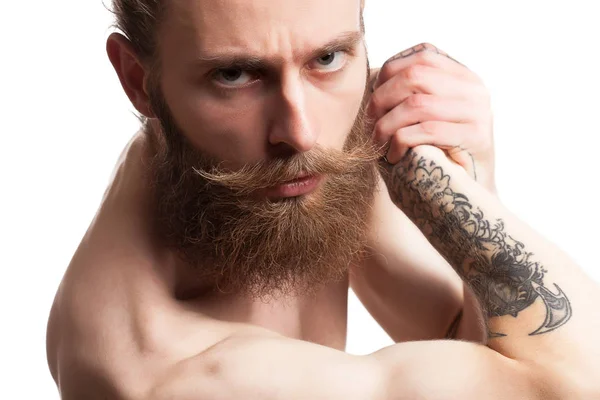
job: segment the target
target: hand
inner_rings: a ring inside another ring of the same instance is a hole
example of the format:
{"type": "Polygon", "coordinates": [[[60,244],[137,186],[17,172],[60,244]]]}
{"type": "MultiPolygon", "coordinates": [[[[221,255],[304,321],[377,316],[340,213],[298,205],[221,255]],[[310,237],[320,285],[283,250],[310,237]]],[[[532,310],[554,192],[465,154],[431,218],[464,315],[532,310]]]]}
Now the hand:
{"type": "Polygon", "coordinates": [[[489,92],[477,75],[442,51],[429,44],[420,44],[389,59],[380,70],[373,83],[373,90],[367,111],[376,121],[373,135],[374,141],[385,149],[384,159],[391,164],[398,163],[408,149],[421,145],[432,145],[444,150],[449,158],[463,167],[468,174],[491,191],[495,192],[492,113],[489,92]]]}

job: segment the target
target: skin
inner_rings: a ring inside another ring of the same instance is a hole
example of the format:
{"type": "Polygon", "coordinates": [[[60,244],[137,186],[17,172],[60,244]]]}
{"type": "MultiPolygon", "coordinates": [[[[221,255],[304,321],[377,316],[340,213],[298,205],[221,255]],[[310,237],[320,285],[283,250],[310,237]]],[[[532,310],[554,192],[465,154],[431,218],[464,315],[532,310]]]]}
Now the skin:
{"type": "MultiPolygon", "coordinates": [[[[376,122],[373,131],[373,140],[385,150],[385,163],[397,163],[407,150],[419,145],[428,144],[443,149],[449,157],[491,193],[496,194],[494,171],[494,159],[492,117],[489,94],[481,80],[476,74],[431,44],[425,43],[400,52],[391,58],[379,69],[372,71],[372,92],[368,104],[369,113],[376,122]]],[[[376,319],[396,341],[438,338],[439,329],[431,325],[448,319],[447,315],[455,315],[455,337],[468,340],[483,341],[485,335],[481,325],[481,313],[474,297],[453,274],[445,260],[431,249],[431,245],[403,213],[392,202],[382,181],[374,206],[374,222],[370,245],[373,250],[370,258],[366,259],[359,268],[354,268],[351,277],[352,288],[376,319]],[[431,306],[444,312],[433,320],[430,313],[422,313],[431,306]],[[410,307],[399,313],[397,304],[422,304],[422,308],[410,307]],[[423,332],[422,326],[431,326],[423,332]],[[396,240],[401,237],[411,240],[396,240]]]]}
{"type": "Polygon", "coordinates": [[[365,60],[366,56],[357,27],[358,17],[355,7],[346,7],[340,16],[341,23],[329,23],[329,18],[322,17],[316,24],[323,25],[320,36],[311,35],[310,31],[314,26],[299,27],[295,22],[293,32],[284,27],[299,17],[306,18],[314,12],[313,8],[299,5],[280,5],[270,2],[217,2],[195,7],[185,0],[178,5],[187,11],[191,9],[189,29],[165,29],[163,38],[162,89],[175,117],[195,147],[226,163],[227,167],[236,168],[292,149],[299,152],[309,151],[317,143],[327,148],[341,149],[361,102],[366,80],[365,60]],[[261,80],[249,72],[235,82],[237,88],[221,79],[216,82],[201,78],[217,66],[207,61],[200,66],[193,59],[200,57],[211,59],[233,54],[253,55],[264,60],[266,72],[261,80]],[[314,54],[315,49],[333,41],[345,42],[357,52],[354,56],[339,54],[338,60],[329,66],[322,66],[314,59],[324,54],[314,54]],[[266,21],[259,24],[249,23],[260,19],[266,21]],[[339,67],[345,67],[336,73],[330,73],[339,67]],[[270,32],[269,37],[264,36],[265,29],[270,32]],[[268,25],[277,20],[277,26],[268,25]],[[207,127],[198,131],[197,126],[207,127]],[[231,6],[237,12],[229,12],[231,6]],[[209,40],[213,36],[220,40],[209,40]]]}
{"type": "MultiPolygon", "coordinates": [[[[356,265],[345,280],[329,284],[314,295],[264,301],[237,295],[201,296],[182,302],[173,297],[175,289],[194,281],[194,274],[152,235],[149,174],[145,167],[152,155],[144,135],[137,134],[125,149],[97,214],[67,270],[57,294],[48,325],[48,356],[50,368],[64,399],[96,398],[133,399],[265,399],[344,398],[348,399],[445,398],[593,398],[599,396],[600,347],[587,337],[600,327],[598,288],[565,256],[506,210],[493,193],[493,150],[484,139],[491,138],[487,112],[466,113],[482,90],[466,69],[439,53],[422,51],[428,56],[405,57],[385,64],[375,81],[370,110],[377,120],[373,139],[389,144],[386,167],[373,208],[373,227],[368,233],[371,255],[364,264],[356,265]],[[470,210],[481,209],[487,221],[505,220],[505,233],[521,241],[548,272],[534,289],[545,288],[557,296],[556,283],[568,296],[571,313],[564,313],[559,327],[539,335],[528,336],[545,323],[544,301],[528,302],[515,318],[504,311],[490,314],[489,293],[507,293],[490,271],[492,262],[481,261],[482,278],[489,290],[463,291],[463,286],[478,288],[468,270],[469,258],[454,249],[469,248],[471,259],[497,260],[507,246],[476,247],[485,234],[462,237],[470,219],[452,225],[439,216],[454,212],[463,198],[468,198],[469,218],[477,218],[470,210]],[[400,343],[362,358],[344,353],[349,282],[375,317],[397,342],[420,339],[414,342],[400,343]],[[405,71],[428,62],[439,64],[417,79],[396,83],[405,71]],[[447,128],[447,135],[431,133],[429,121],[469,125],[469,130],[447,128]],[[415,92],[437,97],[429,104],[409,99],[415,92]],[[455,81],[454,90],[443,94],[435,81],[455,81]],[[440,114],[455,97],[463,98],[444,119],[440,114]],[[479,342],[431,340],[445,337],[450,330],[457,337],[479,342]],[[507,335],[487,340],[481,332],[507,335]],[[449,232],[443,240],[434,234],[437,230],[449,232]],[[478,322],[485,315],[489,331],[478,322]],[[441,214],[439,199],[446,201],[441,214]],[[407,112],[394,113],[399,106],[407,112]]],[[[306,56],[343,32],[359,31],[358,0],[272,2],[268,0],[198,2],[182,0],[162,33],[162,88],[174,115],[193,145],[235,168],[285,151],[307,151],[316,144],[340,150],[361,102],[366,80],[366,54],[360,45],[344,71],[324,75],[308,67],[315,59],[306,56]],[[242,89],[220,89],[205,78],[203,66],[189,71],[192,60],[212,52],[241,50],[257,55],[269,65],[267,77],[242,89]]],[[[152,118],[145,89],[148,74],[125,39],[116,34],[109,38],[107,50],[125,91],[140,114],[152,118]]]]}

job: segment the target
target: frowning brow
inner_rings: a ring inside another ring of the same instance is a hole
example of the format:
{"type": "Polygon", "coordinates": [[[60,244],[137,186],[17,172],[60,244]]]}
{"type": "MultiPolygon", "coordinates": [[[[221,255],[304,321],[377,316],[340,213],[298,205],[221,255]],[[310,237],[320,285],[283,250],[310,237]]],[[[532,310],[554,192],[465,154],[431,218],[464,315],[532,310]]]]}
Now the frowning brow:
{"type": "MultiPolygon", "coordinates": [[[[259,55],[241,52],[231,51],[217,53],[205,54],[196,58],[194,63],[195,67],[215,69],[232,69],[255,70],[266,70],[278,64],[279,60],[263,58],[259,55]]],[[[298,58],[302,60],[310,60],[324,56],[339,51],[345,51],[352,52],[363,39],[363,34],[358,31],[350,31],[343,33],[316,49],[299,54],[298,58]]]]}

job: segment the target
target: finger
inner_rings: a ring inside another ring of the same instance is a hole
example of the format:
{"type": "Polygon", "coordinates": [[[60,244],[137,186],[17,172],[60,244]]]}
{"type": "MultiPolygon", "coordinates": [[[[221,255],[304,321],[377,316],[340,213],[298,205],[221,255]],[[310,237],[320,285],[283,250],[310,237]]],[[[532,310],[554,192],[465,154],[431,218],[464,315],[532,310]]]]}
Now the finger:
{"type": "Polygon", "coordinates": [[[472,71],[432,45],[428,44],[422,44],[406,50],[387,60],[379,72],[374,84],[374,90],[378,87],[394,76],[398,72],[413,64],[419,64],[446,70],[451,73],[477,82],[479,79],[472,71]]]}
{"type": "Polygon", "coordinates": [[[369,72],[368,81],[368,85],[369,91],[371,94],[374,90],[374,86],[377,78],[380,71],[380,68],[371,68],[369,72]]]}
{"type": "Polygon", "coordinates": [[[482,86],[478,85],[440,69],[418,64],[414,64],[398,72],[398,73],[375,90],[370,99],[369,106],[369,114],[379,119],[386,113],[412,95],[418,93],[430,94],[442,97],[461,100],[484,98],[487,94],[482,86]]]}
{"type": "Polygon", "coordinates": [[[414,94],[380,118],[374,126],[373,139],[377,144],[382,145],[386,143],[394,133],[400,129],[426,121],[440,121],[462,123],[466,123],[471,122],[473,115],[477,115],[477,112],[474,113],[473,106],[471,102],[460,100],[444,98],[432,95],[420,94],[414,94]]]}
{"type": "Polygon", "coordinates": [[[391,165],[399,162],[409,149],[413,148],[420,145],[431,145],[447,151],[449,155],[454,156],[464,152],[461,145],[473,129],[470,125],[461,123],[438,121],[428,121],[410,126],[400,129],[391,136],[388,150],[386,154],[386,158],[391,165]]]}

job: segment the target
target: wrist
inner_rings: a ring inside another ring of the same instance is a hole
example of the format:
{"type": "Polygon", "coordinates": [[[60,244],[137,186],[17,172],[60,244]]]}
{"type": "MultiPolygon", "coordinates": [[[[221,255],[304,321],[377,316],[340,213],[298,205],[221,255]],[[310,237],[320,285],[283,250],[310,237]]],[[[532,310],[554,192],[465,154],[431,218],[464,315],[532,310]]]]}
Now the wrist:
{"type": "Polygon", "coordinates": [[[432,146],[419,146],[410,150],[397,165],[385,165],[384,179],[391,199],[419,228],[427,231],[433,220],[442,219],[454,206],[452,186],[475,185],[477,184],[464,168],[447,157],[444,151],[432,146]]]}

